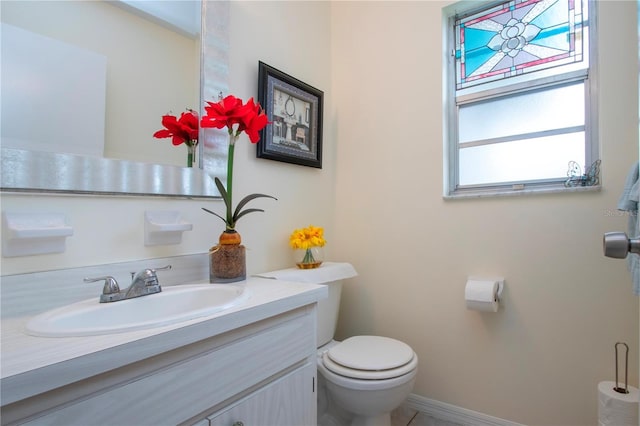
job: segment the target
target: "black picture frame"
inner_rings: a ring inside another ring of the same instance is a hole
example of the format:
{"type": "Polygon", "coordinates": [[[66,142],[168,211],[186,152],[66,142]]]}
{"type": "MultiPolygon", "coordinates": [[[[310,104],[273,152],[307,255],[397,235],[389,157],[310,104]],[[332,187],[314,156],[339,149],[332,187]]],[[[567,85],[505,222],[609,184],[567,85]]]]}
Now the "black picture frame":
{"type": "Polygon", "coordinates": [[[260,140],[257,144],[257,157],[294,164],[318,168],[322,169],[322,150],[323,92],[271,66],[259,61],[259,71],[258,100],[268,117],[269,123],[261,132],[260,140]]]}

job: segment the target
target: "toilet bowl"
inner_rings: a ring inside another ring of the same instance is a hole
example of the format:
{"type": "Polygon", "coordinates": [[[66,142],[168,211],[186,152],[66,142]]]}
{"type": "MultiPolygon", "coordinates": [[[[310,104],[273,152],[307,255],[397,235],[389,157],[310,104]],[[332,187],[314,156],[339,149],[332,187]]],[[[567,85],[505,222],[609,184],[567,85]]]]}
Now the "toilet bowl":
{"type": "Polygon", "coordinates": [[[409,346],[397,340],[379,336],[353,336],[341,342],[334,341],[318,350],[318,372],[322,377],[332,402],[336,404],[349,415],[351,426],[390,426],[390,412],[401,404],[411,392],[416,377],[418,357],[409,346]]]}
{"type": "Polygon", "coordinates": [[[390,426],[390,413],[404,401],[412,391],[417,371],[418,358],[410,346],[397,340],[381,336],[352,336],[340,342],[333,340],[337,322],[343,280],[356,276],[356,272],[352,265],[345,263],[324,262],[318,269],[286,269],[263,274],[261,276],[289,281],[326,285],[328,289],[328,298],[317,302],[317,330],[318,412],[318,426],[341,426],[349,424],[353,426],[390,426]]]}

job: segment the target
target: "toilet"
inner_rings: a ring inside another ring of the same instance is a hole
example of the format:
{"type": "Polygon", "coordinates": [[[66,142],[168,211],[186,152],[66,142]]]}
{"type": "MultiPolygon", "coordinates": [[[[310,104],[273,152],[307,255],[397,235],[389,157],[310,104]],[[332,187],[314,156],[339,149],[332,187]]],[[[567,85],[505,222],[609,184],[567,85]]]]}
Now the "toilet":
{"type": "Polygon", "coordinates": [[[308,270],[284,270],[262,275],[280,279],[328,285],[328,298],[318,302],[317,359],[318,381],[318,426],[325,426],[390,426],[390,413],[406,399],[412,391],[417,371],[418,358],[410,346],[400,341],[388,337],[367,335],[350,337],[340,342],[333,339],[336,328],[343,280],[357,275],[355,269],[348,263],[324,262],[320,268],[308,270]]]}
{"type": "Polygon", "coordinates": [[[379,336],[354,336],[339,342],[332,342],[320,348],[318,355],[318,372],[322,377],[332,402],[339,406],[343,412],[351,416],[351,426],[390,426],[390,412],[401,405],[412,391],[417,371],[417,357],[409,346],[397,340],[379,336]]]}

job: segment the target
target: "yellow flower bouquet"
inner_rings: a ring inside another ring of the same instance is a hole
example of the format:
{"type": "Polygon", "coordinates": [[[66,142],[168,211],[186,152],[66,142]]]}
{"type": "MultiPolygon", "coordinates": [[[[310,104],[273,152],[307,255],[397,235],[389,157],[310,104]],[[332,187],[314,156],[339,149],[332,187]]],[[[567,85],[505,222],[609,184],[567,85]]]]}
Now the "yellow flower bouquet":
{"type": "Polygon", "coordinates": [[[326,242],[323,236],[324,232],[323,228],[311,225],[306,228],[294,230],[289,239],[289,244],[295,251],[294,255],[297,267],[301,269],[311,269],[319,267],[322,263],[323,259],[323,253],[321,249],[326,242]]]}

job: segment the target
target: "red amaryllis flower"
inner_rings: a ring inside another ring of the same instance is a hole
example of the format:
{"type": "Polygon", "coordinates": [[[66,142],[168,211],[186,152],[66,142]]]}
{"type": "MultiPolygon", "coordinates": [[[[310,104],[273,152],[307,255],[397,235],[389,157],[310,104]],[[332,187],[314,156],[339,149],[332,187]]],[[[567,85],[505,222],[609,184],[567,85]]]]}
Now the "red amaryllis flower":
{"type": "Polygon", "coordinates": [[[255,143],[259,141],[259,131],[263,129],[268,123],[267,117],[258,103],[257,105],[251,97],[245,105],[242,100],[232,95],[230,95],[217,102],[207,102],[205,108],[205,115],[201,121],[201,126],[206,128],[211,127],[221,129],[227,127],[229,133],[232,137],[230,142],[235,144],[235,140],[242,132],[246,132],[251,142],[255,143]]]}
{"type": "Polygon", "coordinates": [[[266,115],[259,104],[255,104],[253,98],[250,98],[245,107],[247,110],[246,114],[243,116],[241,125],[252,143],[257,143],[260,138],[259,132],[268,124],[268,119],[266,115]]]}
{"type": "Polygon", "coordinates": [[[157,138],[172,138],[172,144],[176,146],[185,143],[188,145],[197,145],[198,141],[199,124],[198,116],[196,112],[192,110],[188,110],[187,112],[182,113],[179,119],[172,115],[167,114],[162,117],[162,125],[166,128],[155,132],[153,136],[157,138]]]}
{"type": "Polygon", "coordinates": [[[227,127],[231,131],[233,125],[239,123],[242,116],[245,110],[241,99],[237,98],[232,95],[230,95],[215,103],[207,101],[207,105],[204,107],[205,111],[205,116],[202,117],[201,126],[207,128],[211,128],[211,127],[220,129],[227,127]]]}
{"type": "Polygon", "coordinates": [[[250,212],[262,212],[265,210],[253,208],[245,208],[246,204],[253,199],[263,197],[276,199],[273,196],[262,194],[252,194],[245,197],[239,202],[234,212],[232,199],[233,189],[233,170],[235,143],[242,132],[246,132],[251,142],[256,143],[260,138],[259,132],[269,123],[267,117],[260,105],[255,103],[252,97],[245,105],[239,98],[230,95],[215,103],[209,101],[204,108],[206,113],[202,119],[200,125],[205,128],[214,128],[221,129],[227,127],[229,135],[229,141],[227,167],[227,184],[226,189],[218,177],[213,178],[226,207],[226,212],[224,216],[205,208],[203,210],[216,216],[224,221],[226,225],[226,232],[234,231],[237,220],[250,212]]]}

